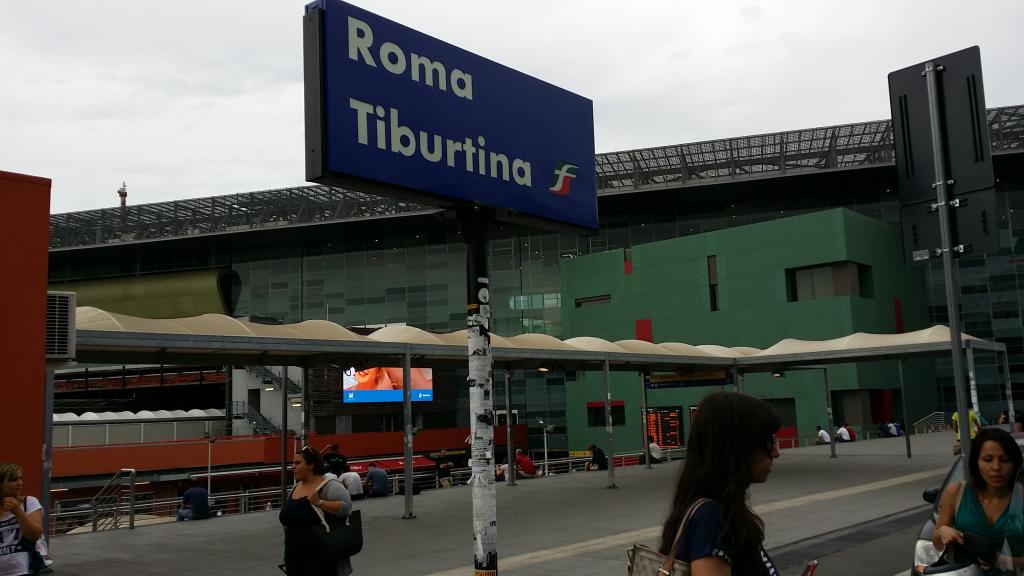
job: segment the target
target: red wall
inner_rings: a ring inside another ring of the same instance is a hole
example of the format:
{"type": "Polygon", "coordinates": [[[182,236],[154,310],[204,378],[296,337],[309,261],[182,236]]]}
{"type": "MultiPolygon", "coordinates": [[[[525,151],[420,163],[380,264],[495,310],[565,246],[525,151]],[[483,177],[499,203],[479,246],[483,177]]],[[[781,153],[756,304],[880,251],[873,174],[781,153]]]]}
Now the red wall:
{"type": "Polygon", "coordinates": [[[5,216],[0,233],[0,299],[5,308],[4,328],[0,333],[0,363],[4,368],[4,376],[0,380],[0,398],[3,404],[3,414],[0,418],[0,436],[3,445],[0,460],[16,462],[24,467],[24,495],[42,496],[42,458],[45,381],[45,315],[48,268],[50,180],[0,171],[0,205],[4,206],[5,216]]]}
{"type": "MultiPolygon", "coordinates": [[[[133,468],[139,471],[200,468],[207,465],[207,449],[205,439],[191,441],[143,444],[130,444],[58,448],[53,451],[53,477],[58,478],[97,475],[112,475],[122,468],[133,468]]],[[[213,466],[260,466],[281,463],[280,436],[238,436],[218,439],[212,446],[210,457],[213,466]]],[[[337,442],[346,456],[353,459],[381,456],[400,456],[403,452],[403,434],[399,432],[329,435],[311,435],[309,443],[318,450],[330,443],[337,442]]],[[[466,448],[465,439],[469,433],[469,428],[423,430],[414,440],[414,451],[418,454],[427,454],[445,448],[453,449],[466,448]]],[[[513,444],[523,447],[527,446],[527,430],[525,424],[513,425],[513,444]]],[[[502,447],[505,443],[505,426],[495,427],[495,444],[502,447]]],[[[289,441],[287,456],[289,461],[299,446],[296,438],[292,437],[289,441]]]]}

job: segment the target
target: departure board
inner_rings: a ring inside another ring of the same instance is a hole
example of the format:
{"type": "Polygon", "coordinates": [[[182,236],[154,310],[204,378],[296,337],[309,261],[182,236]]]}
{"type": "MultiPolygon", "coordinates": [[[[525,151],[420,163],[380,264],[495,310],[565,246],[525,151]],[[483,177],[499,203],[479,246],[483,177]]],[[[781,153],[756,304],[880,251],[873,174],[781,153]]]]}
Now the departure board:
{"type": "Polygon", "coordinates": [[[647,436],[652,436],[658,445],[663,448],[679,447],[683,445],[683,440],[681,429],[682,417],[680,407],[659,407],[647,409],[646,418],[647,436]]]}

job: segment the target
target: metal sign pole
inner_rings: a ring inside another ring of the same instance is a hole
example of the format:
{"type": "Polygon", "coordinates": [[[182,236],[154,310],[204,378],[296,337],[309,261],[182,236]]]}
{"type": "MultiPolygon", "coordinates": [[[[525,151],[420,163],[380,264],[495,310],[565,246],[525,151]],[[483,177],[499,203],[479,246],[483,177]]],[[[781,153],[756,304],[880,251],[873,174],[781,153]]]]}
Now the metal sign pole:
{"type": "MultiPolygon", "coordinates": [[[[962,246],[952,247],[952,218],[948,195],[949,182],[946,172],[946,160],[943,145],[943,128],[941,118],[939,76],[943,68],[932,62],[926,62],[924,72],[927,85],[932,148],[935,170],[935,181],[933,185],[936,191],[938,213],[940,224],[941,246],[950,334],[953,375],[958,409],[962,456],[965,462],[969,461],[970,435],[971,424],[968,412],[963,365],[961,334],[959,312],[959,289],[956,265],[953,255],[954,250],[962,252],[962,246]]],[[[967,479],[968,471],[966,466],[963,467],[964,478],[967,479]]]]}
{"type": "Polygon", "coordinates": [[[281,498],[280,502],[281,508],[285,504],[288,492],[287,479],[287,472],[289,460],[287,451],[288,415],[287,382],[287,366],[282,366],[280,384],[279,388],[281,393],[281,434],[280,438],[281,460],[281,498]]]}
{"type": "Polygon", "coordinates": [[[1002,354],[1003,366],[1003,374],[1006,384],[1006,397],[1008,409],[1009,422],[1011,423],[1011,430],[1013,429],[1013,425],[1016,421],[1011,387],[1012,383],[1008,360],[1008,352],[1004,350],[1002,354]]]}
{"type": "Polygon", "coordinates": [[[493,426],[494,422],[492,369],[493,361],[490,348],[489,325],[490,314],[487,251],[490,231],[493,220],[493,212],[475,207],[460,211],[459,219],[467,249],[467,285],[468,379],[470,407],[473,521],[474,537],[474,562],[475,576],[497,576],[497,532],[493,426]]]}

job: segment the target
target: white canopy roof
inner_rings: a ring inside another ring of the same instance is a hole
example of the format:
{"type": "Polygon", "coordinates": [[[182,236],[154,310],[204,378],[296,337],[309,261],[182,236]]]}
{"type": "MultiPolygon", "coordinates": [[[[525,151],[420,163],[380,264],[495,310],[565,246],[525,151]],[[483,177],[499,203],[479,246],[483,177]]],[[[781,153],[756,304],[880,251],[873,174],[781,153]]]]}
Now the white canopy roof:
{"type": "Polygon", "coordinates": [[[223,418],[225,414],[222,410],[211,408],[206,410],[198,409],[192,409],[187,412],[178,410],[168,412],[161,410],[156,412],[142,411],[135,413],[128,411],[123,411],[115,413],[109,412],[103,412],[98,414],[91,412],[84,413],[80,416],[74,413],[54,413],[53,418],[54,423],[82,423],[115,422],[120,421],[129,422],[141,419],[149,419],[170,418],[176,420],[199,418],[208,419],[215,417],[223,418]]]}
{"type": "MultiPolygon", "coordinates": [[[[78,354],[81,361],[100,361],[178,363],[222,361],[226,363],[311,365],[356,362],[364,364],[400,365],[406,352],[414,356],[419,367],[466,361],[466,330],[438,335],[409,325],[397,325],[380,328],[368,336],[358,335],[337,324],[317,320],[285,325],[265,325],[214,314],[175,319],[143,319],[83,306],[77,310],[78,354]]],[[[765,349],[671,342],[655,343],[637,340],[610,341],[594,337],[578,337],[562,340],[543,334],[524,334],[505,338],[491,333],[492,351],[497,367],[516,368],[561,367],[568,369],[595,369],[606,360],[613,370],[669,370],[686,366],[736,366],[743,370],[762,370],[769,366],[846,361],[941,353],[949,348],[949,328],[940,325],[906,334],[875,334],[859,333],[824,341],[785,339],[765,349]]],[[[1006,350],[1002,344],[987,342],[964,335],[965,345],[997,351],[1006,350]]],[[[160,412],[148,417],[171,417],[160,412]]]]}

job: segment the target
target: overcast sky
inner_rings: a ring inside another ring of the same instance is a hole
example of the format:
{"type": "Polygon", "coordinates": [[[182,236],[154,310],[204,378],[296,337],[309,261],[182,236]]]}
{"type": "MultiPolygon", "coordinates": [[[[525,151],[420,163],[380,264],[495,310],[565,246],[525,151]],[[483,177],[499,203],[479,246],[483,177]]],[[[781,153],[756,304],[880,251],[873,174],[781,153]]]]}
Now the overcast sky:
{"type": "MultiPolygon", "coordinates": [[[[596,151],[603,152],[888,118],[887,72],[975,44],[981,46],[987,106],[1024,104],[1024,1],[836,0],[737,2],[721,0],[623,1],[586,0],[444,1],[355,0],[354,4],[594,100],[596,151]]],[[[131,204],[259,190],[304,183],[301,29],[302,0],[235,0],[162,2],[115,0],[51,0],[41,2],[11,1],[0,3],[0,169],[53,178],[53,213],[114,206],[122,179],[127,182],[131,204]]]]}

